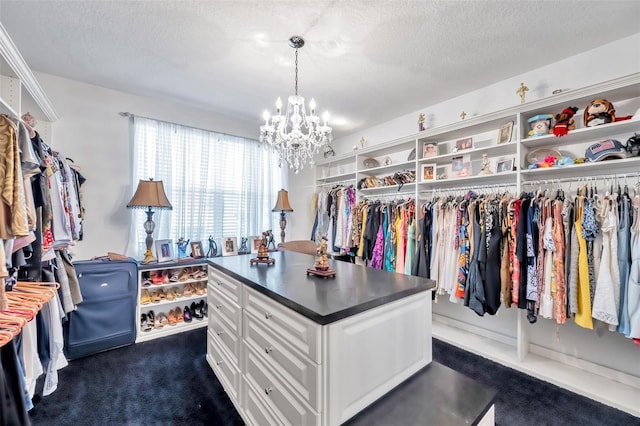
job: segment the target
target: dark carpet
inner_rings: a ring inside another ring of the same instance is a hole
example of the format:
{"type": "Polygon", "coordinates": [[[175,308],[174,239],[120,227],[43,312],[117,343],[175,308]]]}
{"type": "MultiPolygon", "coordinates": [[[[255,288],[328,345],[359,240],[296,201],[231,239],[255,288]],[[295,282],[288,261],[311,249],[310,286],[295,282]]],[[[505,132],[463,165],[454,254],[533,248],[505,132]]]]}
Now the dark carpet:
{"type": "MultiPolygon", "coordinates": [[[[125,425],[234,425],[243,423],[206,361],[206,328],[110,351],[70,362],[69,366],[59,372],[59,387],[53,394],[41,399],[30,413],[33,425],[95,425],[112,424],[125,425]]],[[[496,425],[640,425],[640,419],[497,364],[434,339],[433,344],[434,360],[458,371],[485,385],[498,390],[496,398],[496,425]]]]}

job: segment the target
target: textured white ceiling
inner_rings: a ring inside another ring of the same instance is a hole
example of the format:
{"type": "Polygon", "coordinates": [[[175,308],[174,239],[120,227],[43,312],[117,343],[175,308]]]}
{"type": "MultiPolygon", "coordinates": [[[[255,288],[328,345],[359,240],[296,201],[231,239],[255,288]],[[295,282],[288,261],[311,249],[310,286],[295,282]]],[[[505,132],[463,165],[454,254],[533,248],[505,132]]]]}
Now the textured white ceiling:
{"type": "Polygon", "coordinates": [[[271,107],[277,95],[285,98],[293,92],[293,50],[286,43],[291,34],[305,37],[307,44],[299,53],[299,94],[316,98],[319,110],[330,109],[335,138],[390,119],[638,32],[640,19],[640,1],[279,1],[257,0],[216,1],[1,1],[0,20],[32,69],[109,88],[170,100],[256,123],[256,133],[263,109],[271,107]]]}

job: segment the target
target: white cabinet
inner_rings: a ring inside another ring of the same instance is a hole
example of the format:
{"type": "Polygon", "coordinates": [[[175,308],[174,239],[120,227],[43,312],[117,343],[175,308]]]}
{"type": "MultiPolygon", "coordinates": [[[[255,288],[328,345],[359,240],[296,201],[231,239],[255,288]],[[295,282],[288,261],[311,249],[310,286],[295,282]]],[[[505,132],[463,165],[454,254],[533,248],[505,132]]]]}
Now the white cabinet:
{"type": "Polygon", "coordinates": [[[224,274],[210,266],[208,301],[210,305],[207,360],[244,420],[251,425],[336,425],[344,422],[419,370],[431,362],[431,292],[424,291],[325,325],[318,324],[272,298],[224,274]]]}
{"type": "Polygon", "coordinates": [[[140,265],[138,269],[138,301],[137,308],[138,330],[136,342],[145,341],[193,329],[208,326],[205,317],[208,313],[208,308],[206,303],[208,278],[205,260],[194,261],[157,263],[146,265],[140,265]]]}

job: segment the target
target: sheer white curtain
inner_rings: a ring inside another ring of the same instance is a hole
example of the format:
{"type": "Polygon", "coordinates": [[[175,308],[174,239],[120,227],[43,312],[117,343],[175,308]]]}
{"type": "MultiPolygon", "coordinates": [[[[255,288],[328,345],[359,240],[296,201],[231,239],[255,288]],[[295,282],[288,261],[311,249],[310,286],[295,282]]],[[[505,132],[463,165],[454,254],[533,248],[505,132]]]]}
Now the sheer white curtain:
{"type": "MultiPolygon", "coordinates": [[[[276,200],[278,190],[283,187],[283,174],[277,159],[270,150],[264,149],[258,141],[136,116],[132,118],[133,152],[132,195],[140,179],[162,180],[168,198],[174,210],[158,210],[154,215],[155,228],[154,239],[171,239],[175,242],[181,237],[195,241],[202,241],[206,251],[208,235],[213,235],[219,244],[220,237],[245,237],[256,235],[267,229],[272,229],[277,220],[277,214],[271,212],[276,200]]],[[[142,227],[147,215],[142,210],[132,210],[131,236],[127,252],[131,256],[138,257],[144,252],[146,235],[142,227]]]]}

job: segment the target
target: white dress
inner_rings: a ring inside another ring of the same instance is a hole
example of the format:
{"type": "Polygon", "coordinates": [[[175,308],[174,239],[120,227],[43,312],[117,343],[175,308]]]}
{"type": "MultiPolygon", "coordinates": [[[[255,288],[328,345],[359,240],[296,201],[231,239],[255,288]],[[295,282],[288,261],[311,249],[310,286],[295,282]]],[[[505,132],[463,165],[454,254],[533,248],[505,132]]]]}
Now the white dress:
{"type": "Polygon", "coordinates": [[[617,236],[618,222],[617,209],[614,202],[612,206],[608,206],[601,227],[601,233],[603,237],[602,252],[597,278],[592,310],[592,317],[608,324],[611,331],[615,331],[616,327],[619,323],[618,314],[618,306],[615,299],[619,299],[619,291],[620,283],[618,269],[617,254],[617,236]]]}

